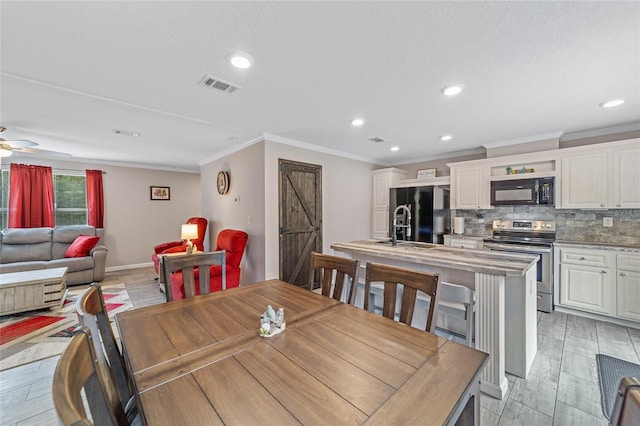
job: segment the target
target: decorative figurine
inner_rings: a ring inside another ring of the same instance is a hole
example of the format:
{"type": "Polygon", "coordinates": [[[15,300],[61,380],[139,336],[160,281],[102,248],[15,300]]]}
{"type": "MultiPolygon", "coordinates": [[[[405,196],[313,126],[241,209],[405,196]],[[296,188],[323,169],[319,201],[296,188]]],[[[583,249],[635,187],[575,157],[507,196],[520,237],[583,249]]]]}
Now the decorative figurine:
{"type": "Polygon", "coordinates": [[[285,329],[286,325],[284,318],[284,309],[279,307],[277,314],[274,310],[271,305],[268,305],[266,310],[261,317],[260,322],[260,337],[270,337],[277,334],[281,332],[285,329]]]}

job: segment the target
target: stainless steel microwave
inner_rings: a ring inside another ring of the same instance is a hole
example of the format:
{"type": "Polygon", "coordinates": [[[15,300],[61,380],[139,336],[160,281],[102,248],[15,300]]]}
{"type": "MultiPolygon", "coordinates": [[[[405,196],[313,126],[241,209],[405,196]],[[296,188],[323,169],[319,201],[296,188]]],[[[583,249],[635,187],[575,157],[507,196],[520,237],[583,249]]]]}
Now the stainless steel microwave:
{"type": "Polygon", "coordinates": [[[554,177],[547,177],[543,178],[521,179],[515,180],[491,181],[491,205],[495,206],[514,205],[537,205],[554,206],[554,177]]]}

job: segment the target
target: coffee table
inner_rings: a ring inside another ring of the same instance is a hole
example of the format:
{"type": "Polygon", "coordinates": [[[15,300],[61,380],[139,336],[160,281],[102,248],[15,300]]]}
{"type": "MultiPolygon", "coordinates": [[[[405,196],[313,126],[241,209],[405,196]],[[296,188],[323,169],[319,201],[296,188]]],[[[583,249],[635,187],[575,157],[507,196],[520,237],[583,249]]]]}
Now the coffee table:
{"type": "Polygon", "coordinates": [[[66,294],[66,279],[67,267],[28,271],[0,274],[0,315],[10,314],[51,307],[57,307],[63,305],[66,294]]]}

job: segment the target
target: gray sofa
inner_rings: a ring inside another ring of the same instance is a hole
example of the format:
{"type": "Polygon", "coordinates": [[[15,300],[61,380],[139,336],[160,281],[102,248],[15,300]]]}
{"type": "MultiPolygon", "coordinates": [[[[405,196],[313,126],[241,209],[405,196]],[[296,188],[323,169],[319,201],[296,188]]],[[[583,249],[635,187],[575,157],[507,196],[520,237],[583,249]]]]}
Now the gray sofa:
{"type": "Polygon", "coordinates": [[[6,229],[0,232],[0,273],[5,273],[54,268],[67,267],[67,285],[82,284],[103,280],[105,273],[107,248],[101,245],[104,231],[91,226],[80,225],[49,228],[18,228],[6,229]],[[65,258],[64,253],[71,244],[79,235],[92,236],[98,236],[102,238],[86,257],[65,258]]]}

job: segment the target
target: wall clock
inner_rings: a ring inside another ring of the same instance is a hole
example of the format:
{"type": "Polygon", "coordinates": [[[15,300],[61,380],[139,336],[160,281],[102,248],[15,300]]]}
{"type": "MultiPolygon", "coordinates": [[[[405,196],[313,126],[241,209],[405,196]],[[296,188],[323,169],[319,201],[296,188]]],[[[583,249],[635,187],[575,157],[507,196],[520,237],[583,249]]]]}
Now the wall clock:
{"type": "Polygon", "coordinates": [[[224,171],[220,171],[217,176],[217,189],[219,194],[223,195],[227,193],[229,189],[229,177],[228,173],[224,171]]]}

